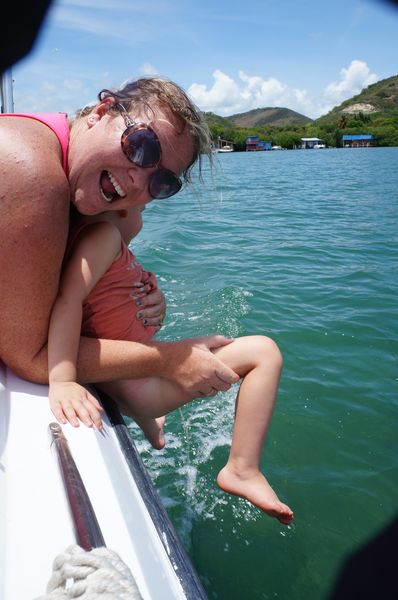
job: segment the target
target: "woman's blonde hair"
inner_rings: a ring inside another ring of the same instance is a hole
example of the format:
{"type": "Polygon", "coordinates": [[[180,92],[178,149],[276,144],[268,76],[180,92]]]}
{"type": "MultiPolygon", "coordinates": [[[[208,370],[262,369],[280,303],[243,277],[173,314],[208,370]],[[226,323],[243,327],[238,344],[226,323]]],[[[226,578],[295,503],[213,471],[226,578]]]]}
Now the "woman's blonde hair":
{"type": "MultiPolygon", "coordinates": [[[[194,164],[199,160],[199,174],[201,174],[201,156],[206,154],[211,162],[211,146],[209,129],[202,115],[183,89],[173,82],[164,78],[156,77],[148,77],[128,82],[119,89],[115,90],[103,89],[98,95],[98,99],[101,101],[108,97],[112,97],[129,112],[136,106],[144,107],[149,114],[154,114],[154,107],[163,106],[173,114],[181,125],[181,134],[187,126],[192,136],[194,151],[191,163],[187,166],[182,175],[185,182],[190,181],[190,173],[194,164]]],[[[88,115],[94,107],[90,106],[78,111],[78,118],[88,115]]],[[[120,114],[116,106],[109,109],[115,113],[120,114]]]]}

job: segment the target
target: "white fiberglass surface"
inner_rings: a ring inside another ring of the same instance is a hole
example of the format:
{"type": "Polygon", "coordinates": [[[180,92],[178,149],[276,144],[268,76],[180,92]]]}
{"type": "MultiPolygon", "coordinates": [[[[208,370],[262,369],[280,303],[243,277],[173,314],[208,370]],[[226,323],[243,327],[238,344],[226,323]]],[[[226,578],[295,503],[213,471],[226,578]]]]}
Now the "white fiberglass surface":
{"type": "MultiPolygon", "coordinates": [[[[0,533],[2,542],[0,546],[0,600],[27,600],[45,593],[54,558],[75,542],[74,532],[55,453],[52,448],[47,425],[55,420],[48,406],[47,388],[26,382],[0,368],[0,533]]],[[[113,431],[105,416],[103,433],[82,427],[75,429],[68,425],[63,430],[89,495],[107,546],[118,553],[135,577],[144,599],[172,600],[185,597],[138,490],[124,460],[113,431]]]]}

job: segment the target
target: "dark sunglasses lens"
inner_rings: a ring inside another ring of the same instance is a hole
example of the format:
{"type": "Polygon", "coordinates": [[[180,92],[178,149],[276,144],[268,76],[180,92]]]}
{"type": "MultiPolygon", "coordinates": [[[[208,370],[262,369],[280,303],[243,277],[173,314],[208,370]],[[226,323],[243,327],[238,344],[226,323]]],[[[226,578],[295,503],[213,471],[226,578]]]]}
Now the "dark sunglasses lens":
{"type": "Polygon", "coordinates": [[[122,145],[123,151],[129,160],[138,166],[146,168],[156,166],[160,161],[160,145],[155,133],[149,129],[143,129],[129,132],[127,128],[122,137],[122,145]]]}
{"type": "Polygon", "coordinates": [[[153,199],[165,199],[179,192],[182,186],[181,182],[173,172],[166,169],[159,169],[151,175],[149,186],[149,192],[153,199]]]}

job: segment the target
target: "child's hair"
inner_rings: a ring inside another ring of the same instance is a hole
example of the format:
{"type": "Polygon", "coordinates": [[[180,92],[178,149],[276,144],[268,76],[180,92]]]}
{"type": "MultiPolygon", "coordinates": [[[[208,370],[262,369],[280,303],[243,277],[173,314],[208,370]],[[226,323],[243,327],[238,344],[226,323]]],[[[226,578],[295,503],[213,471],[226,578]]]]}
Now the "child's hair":
{"type": "MultiPolygon", "coordinates": [[[[140,105],[150,114],[154,115],[154,107],[161,106],[172,112],[181,124],[181,133],[187,126],[192,136],[194,149],[192,161],[184,171],[182,175],[185,182],[190,181],[190,173],[193,165],[199,160],[199,176],[201,172],[201,156],[206,155],[212,161],[210,134],[207,124],[202,114],[190,99],[184,90],[172,81],[158,77],[148,77],[128,82],[119,89],[115,90],[104,89],[97,95],[100,101],[108,97],[114,97],[129,113],[135,105],[140,105]]],[[[86,117],[93,108],[93,104],[78,111],[77,118],[86,117]]],[[[109,109],[115,113],[120,114],[116,106],[109,109]]]]}

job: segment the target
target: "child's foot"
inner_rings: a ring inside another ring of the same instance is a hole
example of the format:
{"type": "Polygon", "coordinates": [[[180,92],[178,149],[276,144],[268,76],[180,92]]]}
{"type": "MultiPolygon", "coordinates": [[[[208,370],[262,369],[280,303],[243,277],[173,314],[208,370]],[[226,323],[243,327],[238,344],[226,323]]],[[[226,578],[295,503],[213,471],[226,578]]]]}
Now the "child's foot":
{"type": "Polygon", "coordinates": [[[166,418],[167,417],[163,416],[158,418],[143,418],[133,417],[142,430],[145,436],[152,446],[154,448],[160,450],[165,447],[165,438],[163,429],[166,418]]]}
{"type": "Polygon", "coordinates": [[[288,506],[280,501],[272,488],[262,473],[258,472],[253,475],[247,476],[238,474],[227,466],[225,466],[218,475],[217,480],[217,484],[222,490],[231,494],[239,496],[247,500],[259,508],[270,516],[277,518],[282,523],[288,525],[293,519],[293,512],[288,506]]]}

